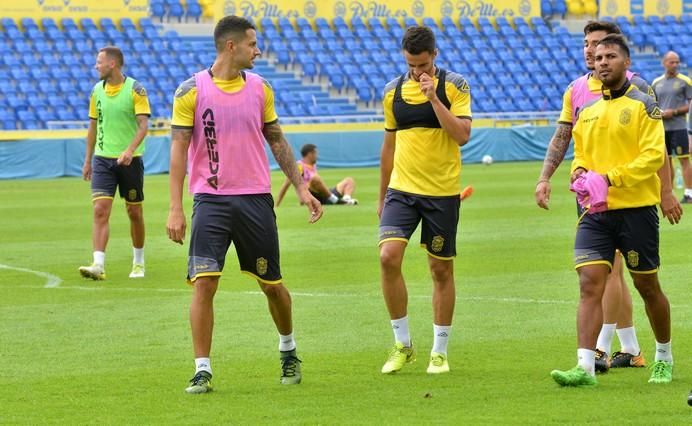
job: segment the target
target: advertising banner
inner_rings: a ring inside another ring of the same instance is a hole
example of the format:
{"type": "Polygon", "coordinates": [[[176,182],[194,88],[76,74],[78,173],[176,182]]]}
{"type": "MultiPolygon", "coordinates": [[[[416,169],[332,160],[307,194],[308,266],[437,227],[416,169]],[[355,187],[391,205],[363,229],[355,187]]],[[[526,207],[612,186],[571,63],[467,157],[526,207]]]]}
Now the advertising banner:
{"type": "Polygon", "coordinates": [[[1,17],[7,17],[17,20],[26,17],[39,21],[41,18],[48,17],[58,21],[62,18],[68,17],[73,19],[77,22],[82,18],[88,17],[95,20],[105,17],[109,17],[115,21],[121,18],[128,17],[134,21],[144,17],[148,16],[149,0],[1,0],[0,13],[1,17]]]}
{"type": "Polygon", "coordinates": [[[356,16],[364,20],[371,18],[395,18],[400,19],[411,17],[419,20],[424,17],[430,17],[437,20],[447,16],[457,20],[461,17],[475,18],[482,17],[494,18],[500,16],[510,17],[519,16],[525,17],[540,16],[540,0],[434,0],[404,0],[382,1],[354,0],[279,0],[269,1],[247,0],[221,0],[216,3],[216,20],[228,15],[238,15],[258,21],[264,18],[295,18],[302,17],[308,19],[320,17],[330,20],[340,16],[348,22],[356,16]]]}

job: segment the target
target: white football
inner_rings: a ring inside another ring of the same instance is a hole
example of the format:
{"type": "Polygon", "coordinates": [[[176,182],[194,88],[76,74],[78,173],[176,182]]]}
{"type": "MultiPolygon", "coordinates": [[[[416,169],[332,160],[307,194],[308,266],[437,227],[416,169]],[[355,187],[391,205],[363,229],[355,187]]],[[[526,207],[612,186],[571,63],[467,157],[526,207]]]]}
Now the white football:
{"type": "Polygon", "coordinates": [[[493,163],[493,159],[492,156],[488,155],[484,155],[482,158],[482,163],[486,165],[490,165],[493,163]]]}

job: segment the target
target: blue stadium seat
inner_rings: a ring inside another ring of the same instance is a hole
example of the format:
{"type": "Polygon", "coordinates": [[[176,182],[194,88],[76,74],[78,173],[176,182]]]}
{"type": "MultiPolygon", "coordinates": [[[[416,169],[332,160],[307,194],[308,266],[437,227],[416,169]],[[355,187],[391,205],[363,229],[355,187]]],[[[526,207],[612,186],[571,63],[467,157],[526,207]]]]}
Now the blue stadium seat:
{"type": "Polygon", "coordinates": [[[151,15],[154,17],[159,18],[162,22],[165,15],[166,15],[166,11],[164,6],[163,3],[156,3],[152,2],[150,5],[151,15]]]}
{"type": "Polygon", "coordinates": [[[196,22],[199,22],[199,20],[202,14],[202,9],[199,3],[194,2],[190,0],[188,0],[188,2],[186,6],[186,21],[188,17],[189,18],[193,18],[196,22]]]}
{"type": "Polygon", "coordinates": [[[11,28],[13,28],[17,29],[17,26],[13,19],[9,18],[2,18],[1,20],[0,18],[0,23],[5,30],[6,31],[11,28]]]}
{"type": "Polygon", "coordinates": [[[51,18],[49,17],[43,17],[45,18],[41,18],[41,26],[44,30],[48,28],[57,28],[56,22],[51,18]]]}
{"type": "MultiPolygon", "coordinates": [[[[90,29],[97,29],[97,27],[93,20],[93,19],[87,17],[80,19],[79,23],[82,30],[86,31],[90,29]]],[[[76,29],[77,27],[72,18],[62,18],[61,23],[63,29],[67,29],[71,27],[76,29]]]]}

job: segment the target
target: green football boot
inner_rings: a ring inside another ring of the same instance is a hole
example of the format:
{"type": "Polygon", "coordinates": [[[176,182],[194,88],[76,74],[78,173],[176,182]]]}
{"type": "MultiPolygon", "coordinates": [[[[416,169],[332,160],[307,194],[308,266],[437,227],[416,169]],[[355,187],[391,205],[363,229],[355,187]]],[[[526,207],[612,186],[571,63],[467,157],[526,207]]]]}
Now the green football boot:
{"type": "Polygon", "coordinates": [[[559,384],[562,386],[587,386],[596,385],[597,383],[596,377],[589,374],[580,366],[578,366],[566,371],[554,370],[550,373],[552,378],[559,384]]]}
{"type": "Polygon", "coordinates": [[[399,371],[407,363],[415,362],[416,356],[412,343],[410,347],[405,347],[401,342],[396,342],[395,346],[390,352],[387,360],[380,371],[385,374],[390,374],[399,371]]]}
{"type": "Polygon", "coordinates": [[[669,362],[663,361],[655,361],[653,365],[650,367],[652,371],[650,378],[648,381],[650,383],[661,384],[670,383],[672,379],[673,364],[669,362]]]}

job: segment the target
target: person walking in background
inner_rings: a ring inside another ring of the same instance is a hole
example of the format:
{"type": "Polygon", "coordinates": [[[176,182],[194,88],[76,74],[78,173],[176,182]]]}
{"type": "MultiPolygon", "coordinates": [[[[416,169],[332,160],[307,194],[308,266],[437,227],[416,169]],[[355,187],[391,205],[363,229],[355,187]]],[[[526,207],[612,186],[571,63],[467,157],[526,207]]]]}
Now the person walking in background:
{"type": "Polygon", "coordinates": [[[121,50],[113,45],[101,49],[97,56],[95,68],[98,72],[100,81],[94,86],[90,96],[88,128],[85,159],[82,171],[84,180],[91,181],[94,220],[92,233],[93,247],[93,264],[78,268],[83,277],[98,280],[106,280],[105,263],[105,252],[109,237],[109,220],[116,189],[125,201],[130,224],[130,231],[133,247],[133,263],[129,278],[143,278],[145,273],[144,255],[145,229],[142,203],[144,199],[143,186],[144,168],[142,158],[145,148],[145,138],[147,134],[149,117],[151,113],[146,91],[141,83],[123,74],[124,58],[121,50]]]}
{"type": "MultiPolygon", "coordinates": [[[[680,164],[685,188],[681,203],[692,203],[692,167],[689,160],[690,152],[690,144],[688,140],[686,129],[686,117],[689,110],[689,104],[692,97],[692,79],[678,72],[680,61],[679,56],[674,51],[669,51],[664,55],[662,63],[665,69],[665,73],[654,80],[652,84],[657,99],[660,105],[665,131],[665,139],[668,156],[676,156],[680,164]]],[[[675,173],[671,158],[670,164],[671,184],[675,177],[675,173]]]]}

